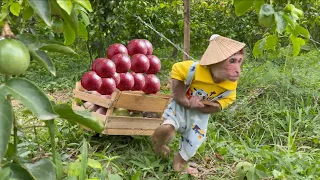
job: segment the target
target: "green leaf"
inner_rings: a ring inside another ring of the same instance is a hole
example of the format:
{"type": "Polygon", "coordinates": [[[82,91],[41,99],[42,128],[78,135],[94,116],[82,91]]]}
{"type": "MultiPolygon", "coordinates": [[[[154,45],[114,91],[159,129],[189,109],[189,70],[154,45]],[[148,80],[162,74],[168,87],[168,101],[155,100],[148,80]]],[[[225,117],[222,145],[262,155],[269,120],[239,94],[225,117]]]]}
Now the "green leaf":
{"type": "Polygon", "coordinates": [[[135,165],[136,165],[140,168],[142,169],[147,168],[148,168],[148,165],[144,163],[137,161],[133,160],[129,161],[134,164],[135,165]]]}
{"type": "Polygon", "coordinates": [[[304,45],[305,43],[305,41],[303,39],[296,36],[292,34],[291,33],[290,37],[289,37],[292,43],[293,47],[293,56],[297,56],[300,52],[301,45],[304,45]]]}
{"type": "Polygon", "coordinates": [[[60,118],[67,120],[72,123],[76,122],[93,130],[96,132],[100,133],[104,130],[104,126],[101,121],[100,121],[94,117],[93,117],[89,111],[73,111],[73,110],[69,105],[65,104],[59,104],[61,105],[56,105],[55,104],[54,109],[57,114],[59,114],[60,118]]]}
{"type": "Polygon", "coordinates": [[[10,169],[8,168],[3,168],[5,169],[0,169],[0,180],[7,180],[9,178],[10,174],[10,169]]]}
{"type": "Polygon", "coordinates": [[[9,13],[8,8],[10,7],[6,5],[8,4],[5,3],[3,4],[2,5],[0,18],[0,22],[1,22],[6,18],[9,13]]]}
{"type": "Polygon", "coordinates": [[[30,174],[30,172],[24,167],[19,164],[11,163],[7,164],[3,165],[5,166],[3,167],[8,168],[11,170],[11,175],[10,177],[16,180],[35,180],[35,177],[30,174]]]}
{"type": "Polygon", "coordinates": [[[89,18],[87,14],[81,11],[80,13],[82,17],[83,23],[84,21],[85,26],[87,26],[91,23],[90,22],[89,18]]]}
{"type": "Polygon", "coordinates": [[[15,155],[15,151],[13,143],[9,142],[7,148],[7,150],[5,156],[7,159],[10,159],[15,155]]]}
{"type": "Polygon", "coordinates": [[[269,16],[273,15],[275,12],[273,6],[269,4],[264,4],[263,6],[262,4],[260,11],[260,15],[269,16]]]}
{"type": "Polygon", "coordinates": [[[261,7],[264,3],[264,0],[255,0],[254,2],[254,6],[257,14],[261,13],[260,12],[261,7]]]}
{"type": "Polygon", "coordinates": [[[77,3],[75,3],[73,4],[76,11],[77,13],[78,11],[78,15],[80,12],[84,12],[87,13],[87,11],[84,7],[77,3]]]}
{"type": "Polygon", "coordinates": [[[238,180],[244,180],[246,176],[247,171],[241,170],[243,171],[236,171],[235,174],[235,179],[238,180]]]}
{"type": "Polygon", "coordinates": [[[21,8],[20,4],[17,2],[13,2],[10,6],[10,12],[14,15],[18,17],[19,17],[20,12],[21,8]]]}
{"type": "Polygon", "coordinates": [[[137,171],[134,175],[134,177],[133,175],[131,180],[141,180],[141,173],[142,175],[141,171],[137,171]]]}
{"type": "Polygon", "coordinates": [[[64,29],[63,33],[65,41],[64,42],[65,45],[69,45],[73,44],[73,41],[74,43],[76,37],[74,32],[71,27],[70,27],[68,23],[64,22],[64,29]]]}
{"type": "Polygon", "coordinates": [[[283,17],[292,28],[295,28],[296,24],[296,20],[289,14],[284,14],[283,17]]]}
{"type": "Polygon", "coordinates": [[[257,175],[254,167],[251,167],[246,174],[247,179],[252,180],[260,180],[259,176],[257,175]]]}
{"type": "Polygon", "coordinates": [[[81,169],[80,173],[81,171],[79,178],[81,180],[85,180],[86,178],[86,172],[88,161],[88,144],[86,140],[84,139],[83,138],[83,143],[81,151],[81,169]]]}
{"type": "Polygon", "coordinates": [[[253,49],[253,53],[254,57],[258,57],[259,55],[263,53],[263,49],[261,49],[262,39],[258,40],[255,44],[253,49]]]}
{"type": "Polygon", "coordinates": [[[123,178],[117,174],[108,174],[108,179],[113,180],[122,180],[123,178]]]}
{"type": "Polygon", "coordinates": [[[45,45],[40,48],[41,50],[45,50],[51,52],[55,52],[67,54],[73,54],[71,55],[77,54],[74,50],[67,46],[62,45],[58,44],[47,44],[45,45]]]}
{"type": "Polygon", "coordinates": [[[28,80],[20,78],[11,78],[8,82],[6,88],[7,93],[12,95],[15,99],[19,101],[30,110],[31,110],[36,117],[42,120],[50,120],[58,117],[53,110],[53,107],[45,93],[40,89],[33,83],[28,80]]]}
{"type": "Polygon", "coordinates": [[[108,179],[106,178],[108,174],[108,170],[105,168],[103,168],[101,173],[100,176],[101,179],[108,179]]]}
{"type": "Polygon", "coordinates": [[[79,24],[79,21],[77,13],[73,7],[70,17],[71,17],[71,21],[72,23],[71,25],[73,26],[71,26],[77,36],[78,33],[78,30],[79,26],[78,28],[79,24]]]}
{"type": "Polygon", "coordinates": [[[277,32],[281,34],[285,29],[287,25],[287,21],[285,20],[283,16],[284,14],[284,13],[280,11],[281,12],[276,12],[275,15],[276,24],[277,32]]]}
{"type": "Polygon", "coordinates": [[[88,166],[89,166],[96,169],[102,169],[101,163],[99,161],[89,158],[88,159],[88,166]]]}
{"type": "Polygon", "coordinates": [[[291,16],[298,17],[297,20],[299,17],[303,17],[304,14],[302,10],[296,8],[295,7],[291,13],[293,15],[291,16]]]}
{"type": "Polygon", "coordinates": [[[267,170],[266,169],[263,165],[257,164],[256,166],[255,164],[255,169],[256,173],[259,177],[260,179],[267,178],[268,178],[267,173],[266,175],[267,170]]]}
{"type": "Polygon", "coordinates": [[[44,158],[34,163],[27,163],[23,165],[31,172],[31,173],[35,178],[35,179],[39,180],[43,180],[56,179],[56,174],[54,164],[48,159],[44,158]]]}
{"type": "Polygon", "coordinates": [[[56,76],[56,70],[54,65],[52,61],[49,56],[48,56],[46,52],[38,50],[35,50],[28,47],[30,54],[32,57],[34,59],[42,66],[46,69],[54,76],[56,76]]]}
{"type": "Polygon", "coordinates": [[[70,163],[68,166],[67,172],[68,176],[73,176],[77,177],[79,176],[81,171],[80,166],[81,168],[81,163],[77,161],[77,162],[70,163]]]}
{"type": "Polygon", "coordinates": [[[285,178],[285,176],[284,172],[277,171],[275,168],[272,172],[272,173],[274,177],[274,178],[281,179],[285,178]]]}
{"type": "Polygon", "coordinates": [[[295,7],[293,4],[287,4],[285,8],[287,10],[291,12],[295,7]]]}
{"type": "MultiPolygon", "coordinates": [[[[12,126],[13,120],[13,110],[11,105],[9,101],[4,96],[0,94],[0,163],[5,155],[7,150],[8,143],[10,139],[12,126]]],[[[4,85],[3,85],[1,86],[0,87],[0,91],[4,92],[4,85]]]]}
{"type": "Polygon", "coordinates": [[[30,6],[27,7],[27,8],[22,11],[22,17],[24,21],[26,21],[30,19],[34,14],[34,11],[32,7],[30,6]]]}
{"type": "MultiPolygon", "coordinates": [[[[69,24],[68,25],[74,32],[76,35],[78,32],[78,19],[74,9],[72,9],[72,11],[70,15],[64,10],[60,7],[56,0],[49,0],[52,8],[54,12],[61,16],[60,17],[64,19],[65,24],[69,24]]],[[[72,35],[72,37],[74,36],[75,38],[75,35],[72,35]]]]}
{"type": "MultiPolygon", "coordinates": [[[[32,44],[38,44],[38,46],[42,46],[42,44],[41,44],[36,36],[32,34],[28,33],[23,33],[25,34],[21,34],[17,35],[18,39],[27,46],[30,46],[32,44]]],[[[35,47],[34,45],[33,47],[35,47]]],[[[36,48],[38,48],[37,46],[36,48]]]]}
{"type": "Polygon", "coordinates": [[[300,35],[302,35],[306,38],[310,39],[310,34],[308,30],[303,27],[299,26],[301,25],[296,25],[295,30],[296,33],[297,31],[297,36],[300,35]]]}
{"type": "Polygon", "coordinates": [[[79,22],[79,36],[84,38],[85,41],[89,40],[88,39],[88,33],[86,27],[83,23],[79,22]]]}
{"type": "Polygon", "coordinates": [[[273,35],[271,35],[267,37],[266,40],[266,45],[267,49],[273,50],[277,50],[275,49],[278,42],[278,40],[277,36],[273,35]]]}
{"type": "Polygon", "coordinates": [[[70,16],[72,9],[73,5],[71,0],[57,0],[57,2],[62,9],[65,10],[70,16]]]}
{"type": "Polygon", "coordinates": [[[301,10],[297,8],[292,4],[287,4],[287,7],[286,5],[285,9],[290,12],[292,17],[296,20],[297,20],[304,15],[302,10],[301,10]]]}
{"type": "Polygon", "coordinates": [[[91,4],[89,0],[73,0],[78,3],[85,8],[90,12],[93,12],[91,4]]]}
{"type": "Polygon", "coordinates": [[[255,0],[235,0],[234,4],[235,8],[235,12],[237,16],[239,16],[244,15],[253,5],[253,1],[255,0]]]}
{"type": "Polygon", "coordinates": [[[28,1],[30,5],[33,9],[45,22],[48,26],[51,26],[51,10],[49,0],[40,0],[42,1],[36,0],[30,0],[28,1]]]}

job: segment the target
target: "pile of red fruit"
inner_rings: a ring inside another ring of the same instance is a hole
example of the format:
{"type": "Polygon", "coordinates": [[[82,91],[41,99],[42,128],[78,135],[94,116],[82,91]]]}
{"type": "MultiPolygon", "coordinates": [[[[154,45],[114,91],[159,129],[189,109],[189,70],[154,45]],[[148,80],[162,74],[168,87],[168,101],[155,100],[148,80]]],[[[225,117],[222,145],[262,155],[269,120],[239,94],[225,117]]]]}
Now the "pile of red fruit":
{"type": "Polygon", "coordinates": [[[110,95],[117,89],[121,91],[142,91],[147,94],[156,94],[160,89],[160,81],[156,74],[161,70],[161,63],[158,57],[152,55],[153,47],[149,40],[143,39],[133,39],[128,42],[127,47],[120,43],[116,43],[109,46],[106,52],[106,57],[95,59],[92,65],[92,71],[86,72],[81,79],[81,84],[87,91],[96,91],[102,95],[110,95]]]}

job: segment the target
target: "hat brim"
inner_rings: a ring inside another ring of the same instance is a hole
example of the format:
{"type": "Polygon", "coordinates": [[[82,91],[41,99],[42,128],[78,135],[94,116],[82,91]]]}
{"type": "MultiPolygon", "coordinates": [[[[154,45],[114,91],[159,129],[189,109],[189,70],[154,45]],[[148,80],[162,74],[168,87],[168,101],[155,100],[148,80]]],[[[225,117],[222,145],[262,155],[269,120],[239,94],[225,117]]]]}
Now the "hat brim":
{"type": "Polygon", "coordinates": [[[214,39],[215,40],[210,41],[209,45],[207,48],[200,61],[200,65],[208,65],[215,64],[221,62],[225,60],[234,54],[238,52],[244,48],[245,46],[245,44],[225,37],[219,36],[214,39]]]}

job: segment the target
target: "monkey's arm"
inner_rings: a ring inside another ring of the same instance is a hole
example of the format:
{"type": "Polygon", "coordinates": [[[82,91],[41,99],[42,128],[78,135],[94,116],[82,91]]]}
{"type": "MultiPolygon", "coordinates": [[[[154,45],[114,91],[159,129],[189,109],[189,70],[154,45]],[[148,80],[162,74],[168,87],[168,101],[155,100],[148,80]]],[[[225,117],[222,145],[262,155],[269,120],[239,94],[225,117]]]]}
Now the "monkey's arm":
{"type": "Polygon", "coordinates": [[[185,108],[189,108],[190,106],[190,102],[186,96],[186,90],[185,83],[182,81],[172,78],[171,86],[173,97],[174,100],[179,104],[185,107],[185,108]]]}
{"type": "Polygon", "coordinates": [[[196,108],[200,111],[204,113],[215,113],[221,111],[221,110],[226,108],[234,102],[236,98],[236,91],[233,91],[230,95],[224,98],[211,103],[209,104],[211,105],[205,105],[205,107],[201,108],[196,108]]]}
{"type": "Polygon", "coordinates": [[[203,113],[212,114],[210,113],[215,113],[221,111],[221,109],[222,109],[220,104],[217,102],[215,102],[211,105],[205,105],[204,107],[198,108],[196,109],[203,113]]]}

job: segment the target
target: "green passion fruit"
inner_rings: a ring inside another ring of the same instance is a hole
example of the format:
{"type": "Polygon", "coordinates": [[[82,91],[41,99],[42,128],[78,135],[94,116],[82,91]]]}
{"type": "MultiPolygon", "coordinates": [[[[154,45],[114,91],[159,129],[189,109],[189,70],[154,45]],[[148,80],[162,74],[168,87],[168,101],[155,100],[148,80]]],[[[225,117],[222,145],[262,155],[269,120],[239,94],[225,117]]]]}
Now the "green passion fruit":
{"type": "Polygon", "coordinates": [[[15,39],[3,39],[1,40],[0,41],[0,73],[6,75],[19,75],[23,73],[28,69],[30,62],[30,55],[28,50],[25,45],[21,42],[15,39]]]}
{"type": "Polygon", "coordinates": [[[113,115],[118,116],[130,116],[130,112],[126,109],[122,108],[115,108],[113,112],[113,115]]]}
{"type": "Polygon", "coordinates": [[[264,27],[271,27],[273,25],[274,21],[274,16],[273,14],[269,16],[261,15],[260,14],[258,20],[260,25],[264,27]]]}

